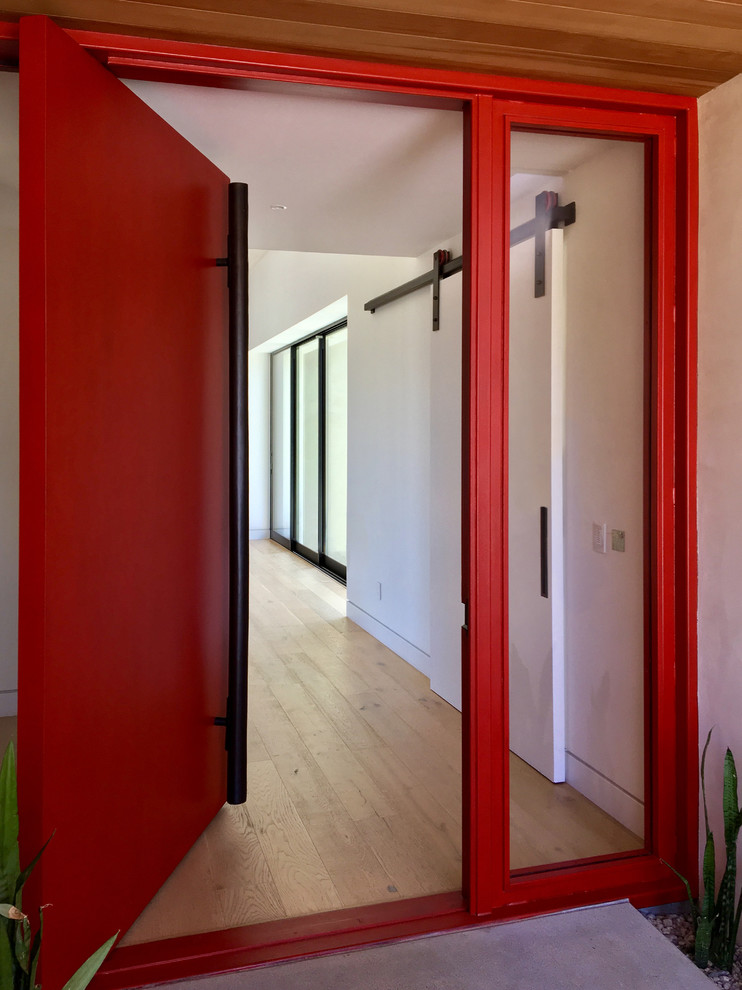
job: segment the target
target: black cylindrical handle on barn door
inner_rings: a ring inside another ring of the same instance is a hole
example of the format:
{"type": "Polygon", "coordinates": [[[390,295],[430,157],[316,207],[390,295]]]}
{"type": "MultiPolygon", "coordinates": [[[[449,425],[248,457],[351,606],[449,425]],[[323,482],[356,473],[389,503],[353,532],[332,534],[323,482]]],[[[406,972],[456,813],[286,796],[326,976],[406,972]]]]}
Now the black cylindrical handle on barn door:
{"type": "Polygon", "coordinates": [[[214,723],[226,726],[227,774],[227,803],[234,805],[246,801],[247,777],[247,704],[249,599],[248,436],[248,397],[247,366],[248,335],[247,184],[230,182],[228,204],[229,219],[228,258],[216,261],[228,267],[229,315],[229,661],[227,711],[226,718],[216,718],[214,723]]]}
{"type": "Polygon", "coordinates": [[[540,510],[540,592],[542,597],[549,598],[548,573],[548,508],[543,505],[540,510]]]}

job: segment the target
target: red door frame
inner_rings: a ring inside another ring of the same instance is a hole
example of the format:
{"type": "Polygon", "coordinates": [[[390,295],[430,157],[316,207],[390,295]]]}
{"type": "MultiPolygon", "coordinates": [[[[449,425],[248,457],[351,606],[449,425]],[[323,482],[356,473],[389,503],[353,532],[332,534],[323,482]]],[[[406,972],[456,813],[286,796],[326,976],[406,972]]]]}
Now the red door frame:
{"type": "MultiPolygon", "coordinates": [[[[671,95],[524,80],[445,70],[403,67],[73,31],[71,36],[118,75],[238,88],[297,83],[354,90],[356,97],[416,105],[462,106],[466,120],[465,290],[469,335],[465,338],[464,591],[470,614],[465,663],[464,892],[152,943],[115,951],[95,984],[112,990],[252,965],[623,897],[640,907],[683,898],[682,887],[660,859],[669,860],[695,878],[697,853],[696,520],[695,490],[697,207],[697,124],[695,100],[671,95]],[[643,137],[651,144],[652,175],[649,183],[653,215],[654,447],[651,508],[655,537],[653,551],[652,649],[656,660],[650,693],[651,774],[647,782],[653,810],[646,851],[511,876],[508,868],[506,590],[506,304],[507,132],[512,125],[643,137]]],[[[0,60],[12,67],[17,61],[17,24],[0,24],[0,60]]]]}

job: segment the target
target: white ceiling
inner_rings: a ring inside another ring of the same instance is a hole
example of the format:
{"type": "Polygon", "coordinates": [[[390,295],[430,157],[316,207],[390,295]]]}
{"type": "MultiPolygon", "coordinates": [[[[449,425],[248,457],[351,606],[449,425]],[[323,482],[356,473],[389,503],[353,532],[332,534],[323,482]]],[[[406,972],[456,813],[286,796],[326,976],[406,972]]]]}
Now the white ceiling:
{"type": "MultiPolygon", "coordinates": [[[[457,111],[401,107],[313,96],[224,90],[215,88],[132,81],[126,84],[232,178],[250,184],[250,245],[254,255],[266,249],[417,257],[461,232],[462,218],[463,148],[462,115],[457,111]],[[277,212],[269,207],[280,203],[288,208],[277,212]]],[[[513,199],[540,191],[544,176],[560,176],[616,143],[605,139],[519,132],[513,135],[511,150],[511,188],[513,199]]],[[[18,75],[0,71],[0,186],[9,191],[18,189],[18,75]]]]}
{"type": "Polygon", "coordinates": [[[550,177],[564,176],[591,158],[623,143],[603,138],[586,138],[569,135],[514,132],[511,139],[511,162],[510,195],[512,204],[525,197],[532,198],[545,189],[554,188],[557,192],[562,187],[550,182],[550,177]]]}
{"type": "Polygon", "coordinates": [[[290,95],[127,80],[126,84],[232,179],[249,183],[249,243],[255,249],[403,256],[417,256],[434,249],[438,242],[460,234],[462,221],[463,149],[462,113],[455,111],[382,105],[298,94],[290,95]],[[287,210],[273,211],[270,205],[285,205],[287,210]]]}
{"type": "Polygon", "coordinates": [[[512,134],[510,155],[511,159],[511,173],[528,173],[544,175],[564,175],[593,156],[623,143],[603,138],[581,137],[570,135],[534,133],[517,131],[512,134]]]}

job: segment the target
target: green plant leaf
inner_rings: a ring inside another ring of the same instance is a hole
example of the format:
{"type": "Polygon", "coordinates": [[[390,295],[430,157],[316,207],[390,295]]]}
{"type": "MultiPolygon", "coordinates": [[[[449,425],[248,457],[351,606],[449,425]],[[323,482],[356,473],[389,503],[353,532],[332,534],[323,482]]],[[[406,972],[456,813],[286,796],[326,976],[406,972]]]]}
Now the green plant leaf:
{"type": "Polygon", "coordinates": [[[30,990],[35,990],[36,984],[36,976],[38,965],[43,932],[43,910],[39,909],[39,925],[32,942],[30,950],[29,965],[29,984],[30,990]]]}
{"type": "Polygon", "coordinates": [[[726,846],[736,842],[738,830],[738,820],[739,812],[737,796],[737,775],[735,762],[731,750],[727,748],[724,760],[723,783],[723,813],[726,846]]]}
{"type": "Polygon", "coordinates": [[[113,936],[89,957],[64,986],[62,990],[84,990],[93,978],[102,964],[105,958],[112,947],[118,936],[118,932],[113,936]]]}
{"type": "Polygon", "coordinates": [[[0,902],[13,902],[16,880],[20,872],[18,845],[18,815],[15,749],[11,741],[5,752],[0,770],[0,902]]]}
{"type": "Polygon", "coordinates": [[[712,941],[712,956],[715,950],[719,967],[730,971],[735,949],[735,937],[734,922],[737,862],[736,839],[736,832],[727,845],[727,863],[720,890],[720,897],[721,905],[718,909],[719,920],[718,945],[712,941]]]}
{"type": "Polygon", "coordinates": [[[0,990],[14,990],[14,982],[16,966],[14,955],[11,946],[10,926],[6,918],[0,919],[0,990]]]}
{"type": "Polygon", "coordinates": [[[708,965],[711,940],[712,926],[712,921],[709,919],[702,919],[699,923],[696,934],[694,960],[698,967],[704,968],[708,965]]]}
{"type": "Polygon", "coordinates": [[[29,969],[29,957],[31,941],[31,930],[29,922],[24,915],[24,920],[15,924],[15,937],[14,950],[16,961],[20,969],[23,973],[27,974],[29,969]]]}
{"type": "Polygon", "coordinates": [[[694,899],[689,882],[687,878],[666,861],[661,859],[660,861],[672,871],[683,883],[687,892],[688,900],[691,906],[694,931],[697,928],[699,921],[699,914],[695,899],[694,899]]]}
{"type": "Polygon", "coordinates": [[[29,877],[49,843],[53,837],[54,832],[46,841],[39,851],[29,864],[18,876],[14,888],[14,894],[13,899],[16,906],[20,906],[18,902],[18,896],[29,877]]]}
{"type": "Polygon", "coordinates": [[[715,845],[713,833],[709,831],[707,837],[704,849],[702,874],[703,890],[703,895],[700,906],[699,918],[713,922],[716,914],[715,895],[715,845]]]}
{"type": "Polygon", "coordinates": [[[705,785],[705,764],[707,752],[713,730],[713,726],[708,733],[702,756],[701,767],[701,780],[706,836],[710,832],[707,808],[705,785]]]}

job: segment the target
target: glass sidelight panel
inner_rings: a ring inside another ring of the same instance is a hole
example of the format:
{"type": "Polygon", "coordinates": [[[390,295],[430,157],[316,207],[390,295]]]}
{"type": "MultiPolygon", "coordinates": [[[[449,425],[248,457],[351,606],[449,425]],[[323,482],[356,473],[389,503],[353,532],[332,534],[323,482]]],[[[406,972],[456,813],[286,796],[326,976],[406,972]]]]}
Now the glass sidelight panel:
{"type": "Polygon", "coordinates": [[[287,545],[291,537],[291,351],[284,350],[273,355],[271,365],[271,521],[272,537],[287,545]]]}
{"type": "Polygon", "coordinates": [[[645,683],[647,658],[648,484],[649,433],[645,235],[645,147],[642,142],[517,132],[511,142],[508,521],[511,866],[514,870],[634,850],[644,845],[645,801],[645,683]]]}
{"type": "Polygon", "coordinates": [[[319,422],[320,412],[319,375],[320,341],[316,338],[296,347],[296,446],[295,469],[295,539],[298,544],[315,554],[319,553],[319,422]]]}
{"type": "Polygon", "coordinates": [[[325,555],[341,565],[346,565],[347,470],[347,326],[327,335],[325,341],[325,555]]]}

